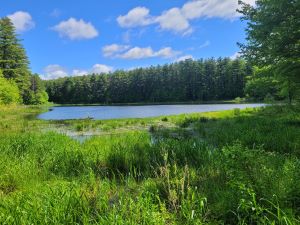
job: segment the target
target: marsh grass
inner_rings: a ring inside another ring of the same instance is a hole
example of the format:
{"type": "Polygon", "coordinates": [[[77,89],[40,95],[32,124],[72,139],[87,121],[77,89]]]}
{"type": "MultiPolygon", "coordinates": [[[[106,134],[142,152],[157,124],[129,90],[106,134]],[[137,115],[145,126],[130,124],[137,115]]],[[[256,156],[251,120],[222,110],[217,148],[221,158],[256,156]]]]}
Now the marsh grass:
{"type": "Polygon", "coordinates": [[[41,121],[32,116],[45,109],[29,107],[12,106],[0,109],[0,224],[299,224],[300,209],[299,110],[294,107],[288,108],[281,106],[262,109],[250,109],[235,111],[216,112],[145,119],[135,119],[108,121],[83,120],[75,121],[41,121]],[[104,135],[93,137],[82,143],[72,139],[66,135],[55,132],[41,132],[42,128],[59,124],[63,124],[75,130],[79,127],[79,132],[106,127],[107,131],[104,135]]]}

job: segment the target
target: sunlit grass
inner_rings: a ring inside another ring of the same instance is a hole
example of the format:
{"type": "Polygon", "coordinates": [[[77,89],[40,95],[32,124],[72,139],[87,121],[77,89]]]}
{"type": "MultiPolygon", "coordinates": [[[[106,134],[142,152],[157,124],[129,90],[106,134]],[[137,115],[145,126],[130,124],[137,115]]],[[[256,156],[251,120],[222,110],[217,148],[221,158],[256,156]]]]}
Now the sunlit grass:
{"type": "Polygon", "coordinates": [[[34,116],[45,109],[36,107],[11,106],[0,109],[0,224],[7,224],[225,224],[299,224],[300,209],[299,110],[295,108],[271,107],[264,109],[235,110],[141,119],[129,119],[100,121],[88,120],[56,121],[40,121],[34,116]],[[102,132],[82,143],[67,136],[53,131],[49,132],[46,128],[54,128],[59,125],[63,125],[78,133],[101,130],[102,132]]]}

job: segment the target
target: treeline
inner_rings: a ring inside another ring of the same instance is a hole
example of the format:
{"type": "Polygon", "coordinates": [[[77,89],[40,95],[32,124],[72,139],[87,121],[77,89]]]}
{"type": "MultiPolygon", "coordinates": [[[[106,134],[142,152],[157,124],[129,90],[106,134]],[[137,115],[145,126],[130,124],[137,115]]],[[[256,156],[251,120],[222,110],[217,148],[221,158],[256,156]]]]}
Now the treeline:
{"type": "Polygon", "coordinates": [[[29,69],[29,61],[25,51],[20,41],[17,37],[14,26],[9,18],[5,17],[0,20],[0,104],[22,103],[27,104],[45,104],[48,100],[48,96],[46,92],[42,82],[39,76],[31,73],[29,69]]]}
{"type": "Polygon", "coordinates": [[[130,71],[117,71],[111,74],[102,74],[98,75],[94,74],[86,76],[62,78],[45,82],[50,101],[57,103],[115,103],[164,102],[197,101],[222,100],[231,99],[244,96],[245,76],[252,74],[252,68],[240,59],[232,60],[228,58],[218,58],[220,59],[192,60],[187,60],[162,66],[135,69],[130,71]]]}

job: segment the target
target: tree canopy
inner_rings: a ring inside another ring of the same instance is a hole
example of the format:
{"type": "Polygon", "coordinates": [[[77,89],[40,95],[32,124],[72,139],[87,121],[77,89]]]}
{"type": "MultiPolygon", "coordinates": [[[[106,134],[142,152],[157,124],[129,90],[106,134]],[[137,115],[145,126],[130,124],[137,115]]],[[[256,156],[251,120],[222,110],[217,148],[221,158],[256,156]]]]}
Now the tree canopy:
{"type": "Polygon", "coordinates": [[[275,100],[279,100],[283,97],[280,96],[280,84],[279,82],[274,75],[272,69],[269,65],[268,67],[261,67],[263,68],[254,67],[254,70],[253,75],[247,77],[247,80],[245,88],[245,93],[248,98],[252,98],[254,100],[262,101],[269,97],[273,98],[275,100]]]}
{"type": "Polygon", "coordinates": [[[246,43],[240,45],[244,57],[251,63],[257,66],[272,66],[274,72],[281,80],[284,85],[282,86],[288,88],[288,97],[291,98],[299,90],[300,80],[300,21],[299,17],[300,13],[300,0],[257,0],[255,6],[251,6],[240,1],[239,2],[242,6],[239,12],[243,14],[242,19],[247,21],[246,36],[246,43]]]}

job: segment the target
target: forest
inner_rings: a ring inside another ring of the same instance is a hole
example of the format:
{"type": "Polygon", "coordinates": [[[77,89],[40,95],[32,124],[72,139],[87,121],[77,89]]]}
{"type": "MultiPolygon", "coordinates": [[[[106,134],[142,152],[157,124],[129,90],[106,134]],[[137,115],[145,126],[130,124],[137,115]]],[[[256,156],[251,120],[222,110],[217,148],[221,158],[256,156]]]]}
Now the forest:
{"type": "Polygon", "coordinates": [[[129,71],[119,71],[109,74],[102,74],[98,75],[94,74],[86,76],[62,78],[45,82],[46,89],[49,96],[49,100],[56,103],[103,103],[144,103],[177,102],[207,101],[218,100],[231,100],[237,97],[243,97],[246,80],[246,77],[252,75],[252,68],[245,61],[240,59],[232,60],[228,58],[215,59],[187,60],[180,62],[167,65],[136,69],[129,71]]]}

